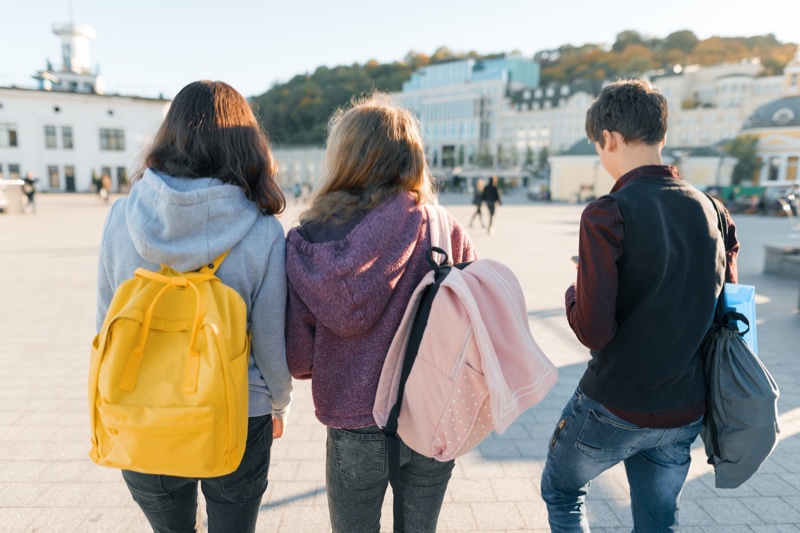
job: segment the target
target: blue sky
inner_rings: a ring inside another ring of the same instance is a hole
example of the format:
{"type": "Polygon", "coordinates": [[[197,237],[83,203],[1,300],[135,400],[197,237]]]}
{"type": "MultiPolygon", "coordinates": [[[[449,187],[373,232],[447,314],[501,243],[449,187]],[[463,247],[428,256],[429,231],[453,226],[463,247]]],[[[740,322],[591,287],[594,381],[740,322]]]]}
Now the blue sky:
{"type": "Polygon", "coordinates": [[[409,50],[431,53],[441,45],[457,51],[499,52],[517,49],[529,56],[539,50],[558,47],[563,44],[612,43],[618,32],[630,29],[661,38],[676,30],[692,29],[700,38],[774,33],[781,41],[800,43],[800,0],[761,0],[757,2],[734,0],[669,0],[665,2],[560,0],[469,0],[453,1],[419,0],[358,2],[310,0],[213,1],[207,0],[140,0],[128,2],[101,0],[0,0],[0,85],[32,85],[31,74],[44,67],[48,57],[56,66],[61,64],[59,39],[51,33],[52,24],[70,21],[70,3],[75,21],[93,26],[98,36],[92,44],[92,64],[99,66],[111,92],[152,96],[161,93],[170,97],[187,83],[203,78],[225,80],[247,96],[261,93],[275,83],[323,65],[332,66],[376,59],[383,62],[402,59],[409,50]]]}

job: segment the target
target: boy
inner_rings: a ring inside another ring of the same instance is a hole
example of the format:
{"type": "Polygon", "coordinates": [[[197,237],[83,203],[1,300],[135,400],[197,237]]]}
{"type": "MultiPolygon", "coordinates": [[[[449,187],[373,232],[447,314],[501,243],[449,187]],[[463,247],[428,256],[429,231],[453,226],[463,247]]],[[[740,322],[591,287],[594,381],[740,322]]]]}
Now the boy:
{"type": "Polygon", "coordinates": [[[723,249],[712,200],[681,179],[676,168],[664,165],[660,154],[666,140],[668,110],[666,98],[642,80],[620,80],[603,89],[586,114],[586,133],[594,145],[604,168],[616,182],[610,193],[589,204],[581,215],[577,280],[565,293],[567,318],[578,339],[591,350],[591,359],[551,438],[541,486],[553,532],[589,531],[584,502],[591,480],[617,463],[624,462],[630,486],[634,531],[660,532],[677,530],[679,501],[690,463],[690,448],[700,430],[705,409],[705,386],[699,346],[711,324],[716,301],[724,281],[735,282],[738,246],[732,221],[728,218],[728,241],[723,249]]]}

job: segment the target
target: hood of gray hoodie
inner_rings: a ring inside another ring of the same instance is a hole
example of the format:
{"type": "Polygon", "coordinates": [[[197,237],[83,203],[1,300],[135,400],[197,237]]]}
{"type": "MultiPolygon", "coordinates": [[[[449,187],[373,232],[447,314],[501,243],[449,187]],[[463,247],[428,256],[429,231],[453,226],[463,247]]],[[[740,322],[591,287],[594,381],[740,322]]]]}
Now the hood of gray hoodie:
{"type": "Polygon", "coordinates": [[[256,222],[260,213],[255,203],[249,200],[239,186],[225,183],[215,178],[187,178],[173,177],[147,169],[142,178],[131,189],[126,205],[126,219],[133,243],[138,253],[148,261],[167,265],[179,271],[190,271],[209,263],[242,240],[256,222]]]}
{"type": "Polygon", "coordinates": [[[307,241],[295,227],[287,236],[287,273],[290,284],[318,321],[337,334],[344,337],[361,334],[371,328],[381,315],[394,294],[394,289],[406,271],[409,260],[416,249],[423,234],[423,209],[410,193],[400,193],[386,200],[374,208],[341,240],[314,243],[307,241]]]}

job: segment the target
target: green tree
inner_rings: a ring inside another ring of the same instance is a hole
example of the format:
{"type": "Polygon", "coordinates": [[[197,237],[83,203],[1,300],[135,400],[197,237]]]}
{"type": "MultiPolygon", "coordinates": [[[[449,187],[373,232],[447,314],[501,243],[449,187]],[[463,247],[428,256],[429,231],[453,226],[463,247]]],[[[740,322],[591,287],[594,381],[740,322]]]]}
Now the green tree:
{"type": "Polygon", "coordinates": [[[526,154],[524,162],[524,166],[527,168],[532,168],[534,164],[534,153],[531,147],[527,146],[526,150],[526,154]]]}
{"type": "Polygon", "coordinates": [[[751,180],[755,174],[761,167],[763,163],[756,160],[759,140],[757,136],[749,135],[743,135],[737,137],[725,147],[725,151],[732,156],[737,158],[738,160],[733,169],[731,180],[733,185],[739,185],[744,181],[751,180]]]}
{"type": "Polygon", "coordinates": [[[673,50],[677,49],[685,54],[689,54],[697,45],[700,41],[692,31],[686,30],[681,30],[670,34],[663,40],[662,45],[663,50],[673,50]]]}
{"type": "Polygon", "coordinates": [[[538,157],[537,170],[541,171],[549,168],[549,148],[545,146],[541,148],[538,157]]]}
{"type": "Polygon", "coordinates": [[[639,32],[632,30],[627,30],[617,34],[615,43],[612,46],[612,51],[619,53],[623,51],[629,44],[638,44],[645,45],[645,42],[642,36],[639,32]]]}

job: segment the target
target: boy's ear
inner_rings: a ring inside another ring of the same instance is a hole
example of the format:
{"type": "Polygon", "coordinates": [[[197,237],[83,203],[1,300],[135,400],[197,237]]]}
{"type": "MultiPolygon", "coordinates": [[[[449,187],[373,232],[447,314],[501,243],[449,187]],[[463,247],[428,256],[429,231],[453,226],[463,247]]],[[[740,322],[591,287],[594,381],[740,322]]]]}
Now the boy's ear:
{"type": "Polygon", "coordinates": [[[604,150],[611,152],[616,150],[618,142],[617,137],[614,133],[604,129],[602,133],[604,141],[604,150]]]}

